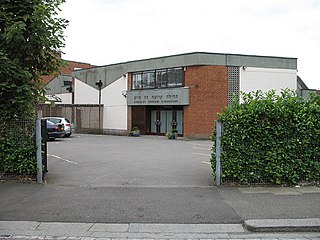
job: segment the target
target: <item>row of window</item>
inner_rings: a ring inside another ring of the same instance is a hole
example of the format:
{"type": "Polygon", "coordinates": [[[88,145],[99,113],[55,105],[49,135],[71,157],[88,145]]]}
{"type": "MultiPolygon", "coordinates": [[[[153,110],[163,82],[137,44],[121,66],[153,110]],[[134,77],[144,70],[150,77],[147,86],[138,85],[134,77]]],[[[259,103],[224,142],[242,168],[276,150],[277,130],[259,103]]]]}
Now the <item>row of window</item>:
{"type": "Polygon", "coordinates": [[[183,69],[181,68],[172,68],[170,69],[165,69],[149,71],[140,72],[136,72],[132,74],[132,89],[146,89],[159,88],[178,87],[183,86],[183,69]]]}

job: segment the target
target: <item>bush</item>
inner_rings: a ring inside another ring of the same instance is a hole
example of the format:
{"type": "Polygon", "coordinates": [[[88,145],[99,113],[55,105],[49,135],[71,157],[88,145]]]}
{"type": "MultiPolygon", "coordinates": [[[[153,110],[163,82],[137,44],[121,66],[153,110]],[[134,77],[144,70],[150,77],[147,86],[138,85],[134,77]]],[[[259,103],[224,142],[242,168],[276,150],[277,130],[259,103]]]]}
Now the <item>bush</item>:
{"type": "Polygon", "coordinates": [[[37,149],[35,142],[34,135],[34,129],[31,129],[31,133],[29,128],[25,126],[13,126],[2,122],[0,129],[1,136],[0,137],[0,172],[6,174],[10,174],[26,176],[35,176],[37,171],[36,151],[37,149]]]}
{"type": "Polygon", "coordinates": [[[131,131],[129,132],[129,136],[135,137],[139,137],[140,135],[140,129],[137,127],[133,127],[131,131]]]}
{"type": "MultiPolygon", "coordinates": [[[[222,152],[221,154],[222,180],[231,178],[235,181],[242,183],[261,182],[270,182],[276,184],[287,183],[294,184],[304,180],[309,181],[320,180],[320,95],[311,95],[308,100],[304,100],[291,91],[285,90],[280,95],[276,95],[274,90],[263,94],[260,90],[254,93],[242,94],[242,103],[240,104],[237,98],[232,106],[227,108],[224,113],[219,115],[218,120],[223,123],[223,135],[221,139],[222,152]]],[[[211,160],[213,169],[215,172],[215,149],[214,146],[211,160]]],[[[215,141],[215,132],[212,136],[212,140],[215,141]]]]}

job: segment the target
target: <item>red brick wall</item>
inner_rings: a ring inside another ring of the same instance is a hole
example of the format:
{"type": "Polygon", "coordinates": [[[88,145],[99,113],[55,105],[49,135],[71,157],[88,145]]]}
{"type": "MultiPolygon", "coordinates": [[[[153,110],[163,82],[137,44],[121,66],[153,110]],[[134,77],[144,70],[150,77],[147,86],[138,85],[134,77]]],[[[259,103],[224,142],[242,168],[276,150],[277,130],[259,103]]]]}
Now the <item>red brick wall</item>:
{"type": "MultiPolygon", "coordinates": [[[[132,128],[132,107],[130,106],[128,106],[127,117],[127,127],[128,129],[126,130],[131,130],[132,128]]],[[[132,88],[132,73],[128,73],[127,75],[128,83],[127,82],[128,86],[128,90],[129,92],[132,88]]]]}
{"type": "MultiPolygon", "coordinates": [[[[93,67],[95,66],[90,64],[78,62],[72,61],[65,61],[67,62],[65,66],[60,69],[60,70],[61,74],[72,74],[75,68],[88,68],[93,67]]],[[[60,74],[60,73],[56,73],[48,76],[44,76],[42,77],[42,81],[45,85],[46,84],[58,75],[60,74]]]]}
{"type": "Polygon", "coordinates": [[[189,86],[190,90],[190,105],[184,107],[184,136],[188,138],[208,138],[212,135],[214,121],[217,120],[217,113],[222,111],[227,105],[228,81],[227,83],[228,72],[226,66],[192,66],[186,68],[185,75],[185,86],[189,86]]]}

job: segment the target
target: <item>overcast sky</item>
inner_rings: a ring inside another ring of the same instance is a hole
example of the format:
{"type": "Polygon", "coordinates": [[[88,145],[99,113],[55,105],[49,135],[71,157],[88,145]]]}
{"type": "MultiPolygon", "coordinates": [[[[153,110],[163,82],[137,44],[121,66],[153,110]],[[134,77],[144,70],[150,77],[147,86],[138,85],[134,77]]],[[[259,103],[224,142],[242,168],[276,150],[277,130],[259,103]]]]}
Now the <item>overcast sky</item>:
{"type": "Polygon", "coordinates": [[[298,58],[298,74],[305,82],[309,88],[320,89],[320,0],[315,0],[67,0],[62,6],[61,16],[69,20],[69,25],[65,32],[66,40],[64,59],[89,63],[95,65],[103,65],[162,56],[200,51],[216,53],[224,53],[292,57],[298,58]]]}

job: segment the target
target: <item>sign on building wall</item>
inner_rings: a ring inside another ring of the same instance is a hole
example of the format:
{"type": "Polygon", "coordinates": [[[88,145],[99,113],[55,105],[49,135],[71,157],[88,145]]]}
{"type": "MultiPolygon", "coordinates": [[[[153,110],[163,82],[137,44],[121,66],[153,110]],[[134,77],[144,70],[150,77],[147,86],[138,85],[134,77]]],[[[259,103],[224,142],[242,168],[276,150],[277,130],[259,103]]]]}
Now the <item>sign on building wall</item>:
{"type": "Polygon", "coordinates": [[[189,105],[189,88],[182,87],[184,88],[164,89],[141,90],[132,90],[127,92],[127,103],[129,106],[150,105],[189,105]]]}

